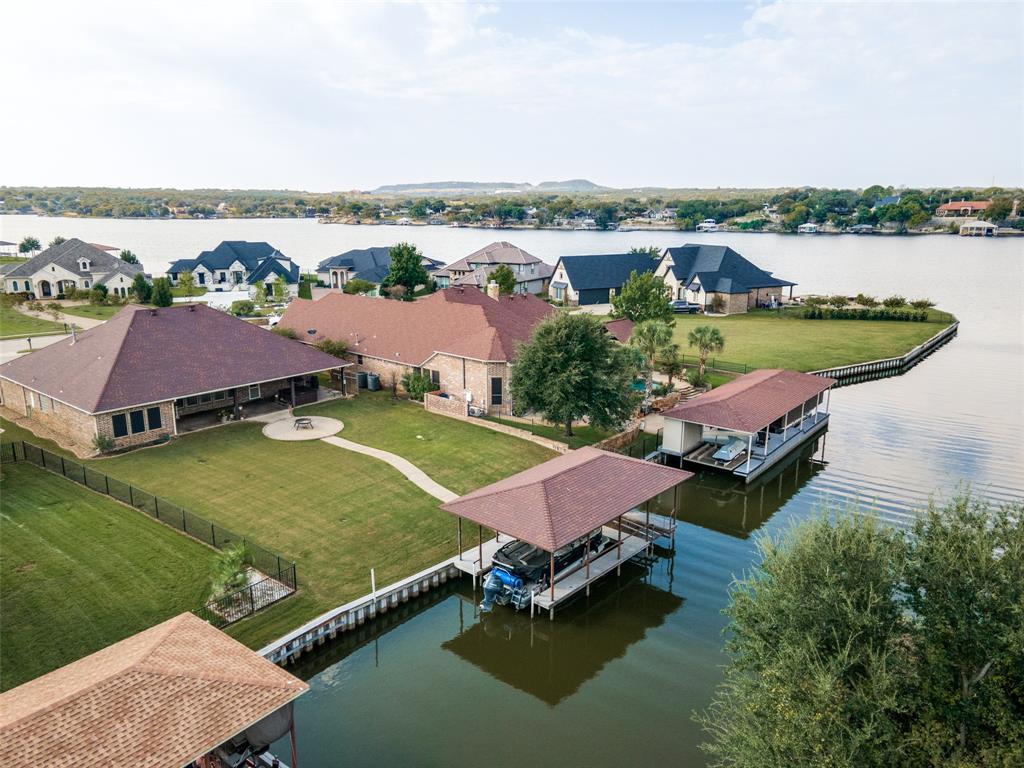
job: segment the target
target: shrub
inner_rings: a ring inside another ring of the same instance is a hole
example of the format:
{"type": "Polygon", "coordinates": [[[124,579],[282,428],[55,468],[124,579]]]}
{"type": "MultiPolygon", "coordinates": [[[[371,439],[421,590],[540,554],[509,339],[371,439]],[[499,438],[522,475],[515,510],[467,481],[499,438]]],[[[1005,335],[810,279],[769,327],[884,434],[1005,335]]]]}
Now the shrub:
{"type": "Polygon", "coordinates": [[[37,300],[31,300],[33,301],[28,301],[25,305],[28,310],[34,312],[44,312],[45,310],[44,306],[41,301],[37,300]]]}
{"type": "Polygon", "coordinates": [[[402,378],[402,385],[412,400],[422,401],[425,393],[435,391],[439,389],[439,385],[433,383],[429,375],[421,373],[407,373],[402,378]]]}
{"type": "Polygon", "coordinates": [[[154,306],[161,307],[168,307],[172,305],[173,301],[173,296],[169,279],[165,277],[154,278],[152,285],[151,301],[154,306]]]}
{"type": "Polygon", "coordinates": [[[886,298],[882,301],[883,305],[888,308],[897,308],[906,306],[907,302],[906,298],[900,295],[894,295],[886,298]]]}
{"type": "Polygon", "coordinates": [[[855,320],[869,320],[923,322],[927,321],[928,317],[927,310],[916,310],[884,307],[876,309],[870,309],[865,307],[857,308],[832,308],[808,307],[803,310],[802,317],[806,319],[855,320]]]}
{"type": "Polygon", "coordinates": [[[914,308],[920,310],[927,310],[935,306],[934,302],[928,299],[918,299],[909,303],[914,308]]]}
{"type": "Polygon", "coordinates": [[[312,299],[311,282],[304,280],[300,282],[298,290],[298,298],[305,299],[312,299]]]}
{"type": "Polygon", "coordinates": [[[96,434],[93,438],[92,443],[94,448],[100,453],[110,453],[115,447],[115,443],[112,437],[102,434],[96,434]]]}
{"type": "Polygon", "coordinates": [[[74,286],[70,286],[64,289],[64,298],[68,300],[75,300],[78,296],[78,289],[74,286]]]}
{"type": "Polygon", "coordinates": [[[714,294],[711,304],[711,309],[713,313],[719,314],[725,312],[725,298],[720,294],[714,294]]]}
{"type": "Polygon", "coordinates": [[[337,341],[325,338],[317,342],[315,345],[319,350],[325,353],[342,359],[347,352],[347,343],[343,341],[337,341]]]}
{"type": "Polygon", "coordinates": [[[827,297],[817,296],[810,296],[805,299],[805,304],[810,307],[824,306],[828,301],[827,297]]]}
{"type": "Polygon", "coordinates": [[[858,293],[854,300],[856,304],[869,308],[876,307],[879,303],[875,297],[861,293],[858,293]]]}
{"type": "Polygon", "coordinates": [[[360,294],[372,292],[375,288],[375,284],[369,281],[357,278],[347,281],[343,289],[344,293],[349,294],[360,294]]]}
{"type": "Polygon", "coordinates": [[[701,376],[698,368],[693,368],[688,371],[686,375],[686,379],[691,386],[700,388],[708,386],[708,380],[706,376],[701,376]]]}
{"type": "Polygon", "coordinates": [[[279,325],[272,329],[273,332],[283,337],[293,339],[297,339],[298,335],[296,331],[289,327],[283,327],[279,325]]]}
{"type": "Polygon", "coordinates": [[[827,298],[827,302],[830,306],[838,308],[843,308],[850,302],[846,296],[838,295],[833,295],[827,298]]]}
{"type": "Polygon", "coordinates": [[[231,314],[237,316],[246,316],[254,314],[255,310],[255,305],[253,301],[246,299],[238,300],[232,302],[230,309],[231,314]]]}

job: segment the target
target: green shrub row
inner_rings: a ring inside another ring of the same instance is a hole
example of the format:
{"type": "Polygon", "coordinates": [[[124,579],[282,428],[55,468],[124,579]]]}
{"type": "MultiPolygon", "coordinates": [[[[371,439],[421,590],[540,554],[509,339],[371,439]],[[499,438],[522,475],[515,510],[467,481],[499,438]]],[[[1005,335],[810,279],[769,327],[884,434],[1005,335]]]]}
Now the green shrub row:
{"type": "Polygon", "coordinates": [[[804,319],[868,320],[883,320],[917,322],[925,322],[929,319],[927,310],[921,310],[890,308],[839,308],[809,307],[804,309],[802,315],[804,319]]]}

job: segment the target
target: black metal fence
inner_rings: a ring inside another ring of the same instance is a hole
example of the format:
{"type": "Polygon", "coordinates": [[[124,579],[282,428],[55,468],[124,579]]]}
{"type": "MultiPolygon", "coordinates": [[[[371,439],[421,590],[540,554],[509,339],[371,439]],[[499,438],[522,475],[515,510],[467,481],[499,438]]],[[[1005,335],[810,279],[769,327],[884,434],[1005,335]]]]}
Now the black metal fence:
{"type": "Polygon", "coordinates": [[[659,429],[657,433],[649,433],[642,431],[639,432],[632,442],[612,450],[617,453],[635,458],[644,458],[658,449],[662,441],[662,430],[659,429]]]}
{"type": "Polygon", "coordinates": [[[217,549],[224,549],[240,544],[246,552],[246,564],[268,577],[227,596],[212,601],[197,613],[219,626],[235,621],[293,592],[297,587],[297,571],[295,563],[239,535],[160,497],[98,471],[82,463],[59,455],[24,441],[0,443],[0,463],[27,462],[60,475],[92,490],[109,496],[144,512],[156,520],[217,549]],[[224,608],[228,605],[248,605],[250,609],[246,614],[224,608]],[[209,617],[206,613],[222,618],[216,620],[209,617]],[[233,616],[230,621],[223,621],[224,616],[233,616]],[[279,595],[270,601],[271,593],[279,595]]]}
{"type": "MultiPolygon", "coordinates": [[[[745,363],[738,363],[722,360],[716,357],[709,357],[706,361],[706,368],[709,370],[731,373],[745,374],[752,371],[756,368],[745,363]]],[[[691,368],[695,368],[699,367],[699,356],[695,355],[684,355],[680,355],[681,363],[686,367],[691,368]]]]}

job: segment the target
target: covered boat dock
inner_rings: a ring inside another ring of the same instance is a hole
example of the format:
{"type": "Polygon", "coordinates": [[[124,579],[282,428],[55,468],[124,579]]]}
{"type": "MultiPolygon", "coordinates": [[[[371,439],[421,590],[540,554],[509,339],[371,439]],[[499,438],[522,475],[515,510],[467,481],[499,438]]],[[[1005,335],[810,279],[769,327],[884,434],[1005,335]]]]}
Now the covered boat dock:
{"type": "Polygon", "coordinates": [[[0,695],[0,763],[9,766],[39,766],[77,768],[109,766],[193,766],[280,765],[264,749],[273,742],[291,733],[291,768],[298,768],[292,702],[308,690],[308,685],[194,615],[187,612],[0,695]]]}
{"type": "Polygon", "coordinates": [[[454,565],[477,579],[490,569],[497,549],[514,540],[524,541],[550,554],[547,583],[531,591],[530,611],[547,609],[552,619],[557,606],[582,591],[589,591],[589,585],[603,575],[620,568],[622,563],[650,549],[652,542],[669,531],[674,531],[677,502],[668,516],[651,513],[649,502],[660,494],[675,489],[674,499],[678,499],[678,486],[693,473],[585,446],[468,494],[440,507],[459,518],[459,552],[454,565]],[[612,544],[591,556],[589,548],[581,565],[556,573],[555,553],[599,528],[612,544]],[[477,525],[477,546],[463,551],[462,526],[463,518],[477,525]],[[493,539],[483,541],[484,528],[498,532],[493,539]]]}
{"type": "Polygon", "coordinates": [[[742,376],[715,389],[678,405],[664,413],[663,441],[659,449],[663,463],[720,470],[750,482],[828,428],[830,390],[837,380],[828,377],[778,369],[762,369],[742,376]]]}

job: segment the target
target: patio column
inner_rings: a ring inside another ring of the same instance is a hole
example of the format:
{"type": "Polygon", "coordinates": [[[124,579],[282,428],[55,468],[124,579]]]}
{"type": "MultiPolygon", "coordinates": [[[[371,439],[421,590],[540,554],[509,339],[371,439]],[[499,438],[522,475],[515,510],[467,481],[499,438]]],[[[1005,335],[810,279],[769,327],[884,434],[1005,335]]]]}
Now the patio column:
{"type": "Polygon", "coordinates": [[[763,457],[766,457],[768,453],[769,447],[770,429],[770,425],[765,428],[765,438],[763,452],[763,457]]]}
{"type": "Polygon", "coordinates": [[[294,408],[296,404],[296,392],[294,378],[289,379],[290,391],[291,407],[294,408]]]}
{"type": "Polygon", "coordinates": [[[748,435],[748,446],[746,467],[746,471],[749,473],[752,455],[752,443],[753,435],[752,433],[748,435]]]}
{"type": "Polygon", "coordinates": [[[483,542],[482,533],[482,525],[478,525],[478,553],[479,569],[482,576],[483,567],[482,546],[483,542]]]}
{"type": "Polygon", "coordinates": [[[800,427],[801,430],[803,430],[805,414],[806,400],[801,405],[800,427]]]}
{"type": "Polygon", "coordinates": [[[550,555],[550,596],[553,604],[555,597],[555,583],[554,579],[555,573],[555,566],[554,555],[553,551],[550,555]]]}
{"type": "Polygon", "coordinates": [[[827,416],[829,412],[830,400],[830,394],[831,388],[826,390],[826,395],[825,412],[827,416]]]}
{"type": "Polygon", "coordinates": [[[233,388],[231,391],[232,395],[233,415],[233,418],[237,420],[240,415],[240,407],[238,401],[238,397],[237,388],[233,388]]]}
{"type": "Polygon", "coordinates": [[[458,556],[459,560],[462,560],[463,551],[461,517],[457,517],[457,536],[458,556]]]}

